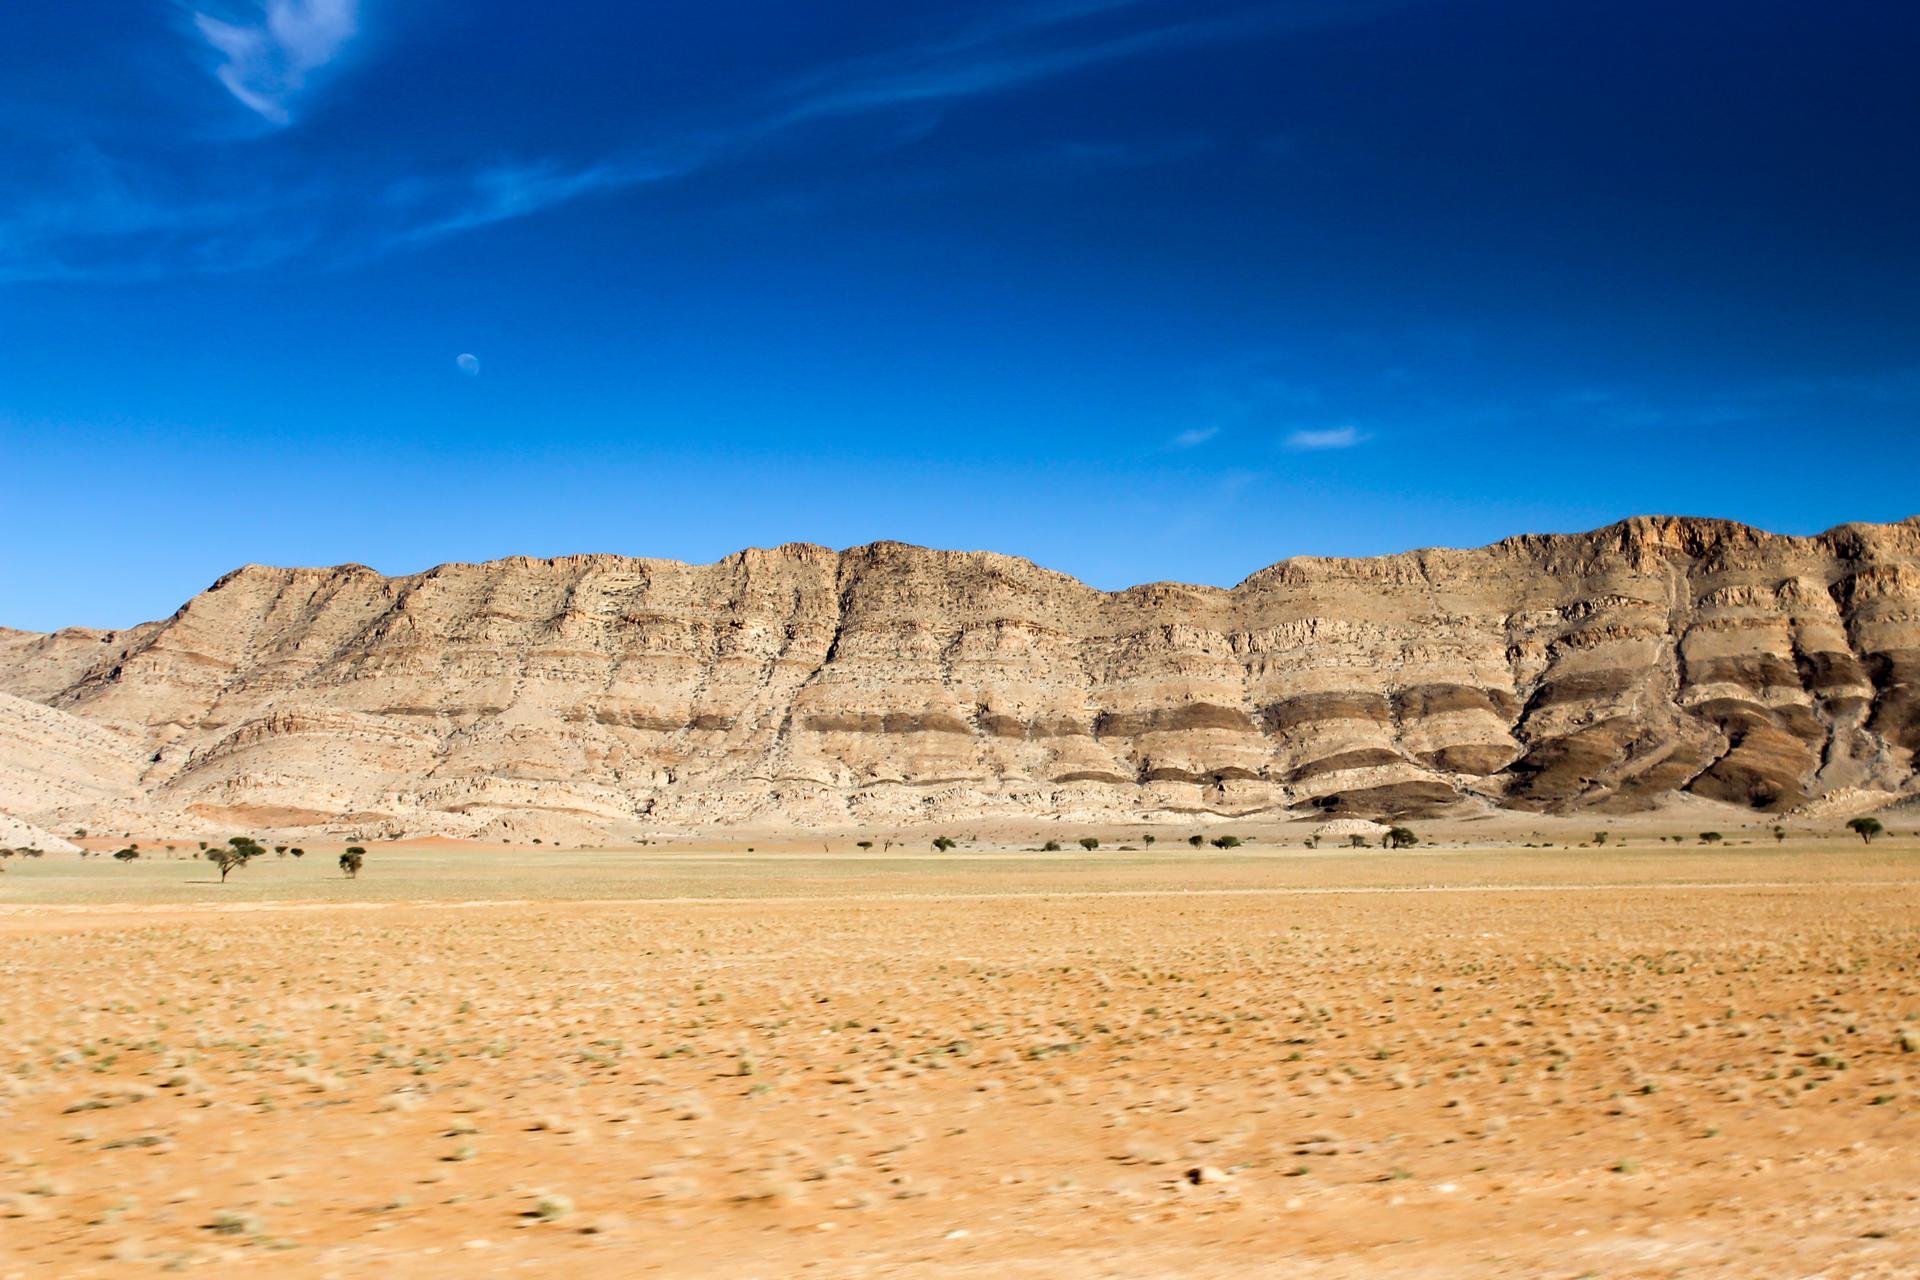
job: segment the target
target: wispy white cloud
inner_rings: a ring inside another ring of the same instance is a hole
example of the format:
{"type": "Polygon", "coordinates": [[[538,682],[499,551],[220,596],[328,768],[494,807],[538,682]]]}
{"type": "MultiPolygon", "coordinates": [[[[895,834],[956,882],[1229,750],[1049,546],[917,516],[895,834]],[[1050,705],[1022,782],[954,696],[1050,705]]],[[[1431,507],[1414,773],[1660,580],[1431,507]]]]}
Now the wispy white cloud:
{"type": "Polygon", "coordinates": [[[599,164],[571,170],[553,163],[494,163],[469,171],[409,176],[369,192],[349,191],[322,179],[277,186],[269,182],[228,182],[220,194],[193,201],[177,200],[151,170],[109,164],[95,154],[62,194],[0,210],[0,281],[127,282],[183,273],[224,274],[268,266],[298,258],[336,265],[360,262],[484,226],[523,218],[592,193],[667,179],[678,171],[664,166],[599,164]]]}
{"type": "Polygon", "coordinates": [[[215,273],[253,268],[291,256],[305,247],[307,231],[278,216],[288,203],[306,198],[307,190],[290,184],[279,189],[238,176],[214,189],[183,191],[144,165],[113,159],[88,144],[69,150],[43,181],[0,204],[0,283],[150,279],[178,273],[215,273]]]}
{"type": "Polygon", "coordinates": [[[661,163],[649,164],[631,161],[622,163],[607,162],[571,169],[549,162],[492,164],[453,182],[407,182],[390,189],[385,203],[403,210],[401,223],[385,237],[383,249],[428,241],[489,225],[525,217],[595,192],[666,180],[686,172],[687,166],[661,163]]]}
{"type": "Polygon", "coordinates": [[[1221,428],[1215,426],[1191,428],[1181,432],[1171,441],[1175,448],[1190,449],[1206,443],[1218,435],[1221,428]]]}
{"type": "Polygon", "coordinates": [[[1333,25],[1366,19],[1403,7],[1412,0],[1298,0],[1283,4],[1258,4],[1212,17],[1167,19],[1168,8],[1142,0],[1091,0],[1087,2],[1018,7],[953,38],[830,68],[800,83],[780,124],[927,103],[952,102],[1013,89],[1117,61],[1223,43],[1275,31],[1333,25]],[[1092,30],[1093,20],[1115,17],[1129,11],[1155,11],[1128,31],[1092,30]]]}
{"type": "Polygon", "coordinates": [[[956,32],[915,45],[835,63],[794,80],[783,89],[783,122],[902,103],[943,98],[1019,81],[1012,68],[1018,43],[1072,28],[1090,20],[1143,7],[1152,0],[1068,0],[1064,2],[1009,6],[956,32]]]}
{"type": "Polygon", "coordinates": [[[1364,442],[1368,437],[1353,426],[1342,426],[1333,428],[1296,430],[1287,437],[1285,443],[1287,448],[1298,451],[1324,451],[1350,449],[1364,442]]]}
{"type": "Polygon", "coordinates": [[[193,12],[194,25],[207,44],[222,59],[213,73],[235,98],[264,119],[279,126],[291,123],[291,101],[304,89],[313,74],[334,60],[358,32],[358,0],[254,0],[252,21],[234,21],[202,11],[193,12]]]}
{"type": "MultiPolygon", "coordinates": [[[[241,170],[204,155],[197,172],[183,179],[175,155],[123,166],[106,181],[32,192],[30,203],[0,204],[0,281],[152,278],[172,272],[225,272],[288,261],[355,262],[551,210],[598,193],[638,187],[749,159],[791,140],[815,124],[861,116],[908,118],[1100,65],[1275,31],[1366,20],[1418,0],[1295,0],[1246,3],[1201,19],[1168,0],[1019,0],[955,33],[828,66],[794,79],[663,146],[619,148],[597,158],[517,157],[411,173],[315,173],[290,185],[272,183],[257,164],[241,170]]],[[[175,0],[214,59],[213,72],[232,97],[271,125],[286,126],[322,72],[340,61],[361,30],[361,0],[175,0]]],[[[1156,163],[1191,153],[1191,139],[1122,147],[1093,143],[1048,156],[1050,167],[1156,163]]]]}

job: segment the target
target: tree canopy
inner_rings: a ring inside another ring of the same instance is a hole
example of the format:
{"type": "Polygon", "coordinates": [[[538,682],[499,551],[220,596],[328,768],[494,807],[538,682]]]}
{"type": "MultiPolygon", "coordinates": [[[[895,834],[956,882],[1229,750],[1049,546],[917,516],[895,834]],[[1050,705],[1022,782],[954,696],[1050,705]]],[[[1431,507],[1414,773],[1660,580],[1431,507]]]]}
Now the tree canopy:
{"type": "Polygon", "coordinates": [[[1860,836],[1864,843],[1871,843],[1872,839],[1885,831],[1881,821],[1871,817],[1857,817],[1847,822],[1847,828],[1860,836]]]}

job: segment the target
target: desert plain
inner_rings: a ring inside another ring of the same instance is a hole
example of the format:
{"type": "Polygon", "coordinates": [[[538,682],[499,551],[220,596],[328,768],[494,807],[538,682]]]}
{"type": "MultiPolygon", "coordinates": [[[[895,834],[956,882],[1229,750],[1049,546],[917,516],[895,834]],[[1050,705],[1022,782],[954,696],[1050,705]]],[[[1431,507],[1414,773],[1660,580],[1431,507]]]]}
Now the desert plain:
{"type": "Polygon", "coordinates": [[[829,838],[587,851],[403,841],[373,845],[359,880],[340,876],[335,846],[255,860],[225,883],[189,847],[124,864],[67,854],[10,860],[0,894],[0,1275],[546,1276],[1909,1276],[1920,1268],[1920,887],[1920,840],[1745,829],[1717,847],[1634,834],[1597,848],[1566,826],[1545,849],[1464,832],[1408,852],[1303,847],[1297,838],[1198,851],[1176,841],[1054,853],[983,839],[942,855],[917,842],[864,851],[829,838]]]}

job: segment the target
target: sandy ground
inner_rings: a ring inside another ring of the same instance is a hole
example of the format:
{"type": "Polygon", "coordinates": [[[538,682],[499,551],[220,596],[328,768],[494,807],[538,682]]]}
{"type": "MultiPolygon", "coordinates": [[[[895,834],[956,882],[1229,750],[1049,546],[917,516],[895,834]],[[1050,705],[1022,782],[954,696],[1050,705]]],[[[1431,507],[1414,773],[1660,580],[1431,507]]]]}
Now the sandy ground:
{"type": "Polygon", "coordinates": [[[1907,839],[1726,849],[1034,855],[589,854],[377,846],[361,881],[342,881],[323,852],[254,864],[221,887],[194,861],[15,860],[0,888],[0,1279],[189,1272],[225,1276],[1239,1276],[1370,1277],[1911,1276],[1920,1270],[1920,846],[1907,839]]]}

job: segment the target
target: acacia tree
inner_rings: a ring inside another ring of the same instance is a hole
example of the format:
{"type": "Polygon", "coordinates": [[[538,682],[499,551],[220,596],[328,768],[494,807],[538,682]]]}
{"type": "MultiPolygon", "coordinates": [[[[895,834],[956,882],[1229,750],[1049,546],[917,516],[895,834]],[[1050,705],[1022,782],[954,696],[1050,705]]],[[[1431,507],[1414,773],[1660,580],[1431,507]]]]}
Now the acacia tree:
{"type": "Polygon", "coordinates": [[[219,868],[221,882],[224,883],[232,870],[243,866],[264,851],[247,837],[237,837],[225,847],[216,846],[207,849],[204,856],[219,868]]]}
{"type": "Polygon", "coordinates": [[[943,835],[934,839],[932,844],[935,849],[944,853],[956,847],[956,842],[947,836],[943,835]]]}
{"type": "Polygon", "coordinates": [[[344,850],[340,856],[338,865],[349,879],[356,879],[363,864],[366,853],[365,847],[351,846],[344,850]]]}
{"type": "Polygon", "coordinates": [[[1205,843],[1205,839],[1202,835],[1196,834],[1188,837],[1188,842],[1191,847],[1198,848],[1202,847],[1205,843]]]}
{"type": "Polygon", "coordinates": [[[1083,837],[1077,842],[1083,849],[1090,852],[1098,848],[1100,843],[1097,837],[1083,837]]]}
{"type": "Polygon", "coordinates": [[[1403,826],[1393,826],[1382,838],[1382,846],[1394,849],[1405,849],[1417,845],[1418,839],[1414,832],[1403,826]]]}
{"type": "Polygon", "coordinates": [[[1851,820],[1846,824],[1847,828],[1860,836],[1864,843],[1871,843],[1872,839],[1884,832],[1884,828],[1880,821],[1871,817],[1858,817],[1851,820]]]}

